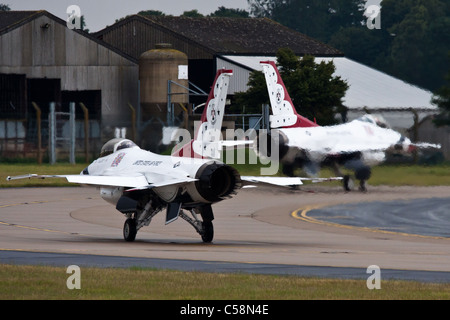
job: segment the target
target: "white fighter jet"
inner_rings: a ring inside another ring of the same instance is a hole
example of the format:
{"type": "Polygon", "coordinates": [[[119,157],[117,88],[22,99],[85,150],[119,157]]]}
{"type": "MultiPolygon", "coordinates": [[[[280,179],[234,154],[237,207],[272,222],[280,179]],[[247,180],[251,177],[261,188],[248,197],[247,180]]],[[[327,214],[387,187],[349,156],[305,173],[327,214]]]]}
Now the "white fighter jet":
{"type": "MultiPolygon", "coordinates": [[[[339,166],[343,166],[348,169],[354,171],[356,180],[360,180],[359,190],[366,191],[365,181],[371,177],[371,167],[384,161],[388,152],[397,153],[408,153],[414,148],[440,148],[440,145],[425,143],[413,143],[406,137],[391,129],[383,122],[369,114],[347,123],[331,126],[320,126],[298,114],[287,91],[276,65],[273,61],[261,61],[269,95],[272,112],[270,119],[270,137],[267,141],[274,140],[278,147],[279,157],[283,167],[283,173],[289,176],[293,176],[293,170],[297,167],[301,168],[308,174],[313,176],[317,174],[321,166],[327,165],[334,169],[336,175],[343,176],[344,188],[348,192],[351,188],[351,181],[349,175],[344,175],[339,171],[339,166]]],[[[259,152],[269,157],[271,149],[265,146],[259,146],[259,152]]]]}
{"type": "Polygon", "coordinates": [[[214,218],[212,204],[232,197],[244,183],[261,183],[282,186],[298,185],[302,184],[301,178],[277,177],[249,177],[241,176],[236,169],[220,161],[211,158],[216,152],[221,142],[216,140],[216,134],[208,134],[210,128],[220,128],[223,115],[231,70],[219,70],[208,98],[203,114],[200,129],[193,141],[172,155],[160,155],[142,149],[129,139],[112,139],[103,146],[99,158],[93,162],[78,175],[44,175],[32,174],[7,178],[7,180],[26,178],[66,178],[69,182],[100,187],[101,198],[116,206],[117,210],[127,217],[122,231],[125,241],[134,241],[138,230],[142,227],[148,225],[157,213],[166,210],[166,225],[180,217],[190,223],[200,235],[204,242],[212,242],[214,233],[212,222],[214,218]],[[183,211],[190,211],[190,216],[183,211]]]}

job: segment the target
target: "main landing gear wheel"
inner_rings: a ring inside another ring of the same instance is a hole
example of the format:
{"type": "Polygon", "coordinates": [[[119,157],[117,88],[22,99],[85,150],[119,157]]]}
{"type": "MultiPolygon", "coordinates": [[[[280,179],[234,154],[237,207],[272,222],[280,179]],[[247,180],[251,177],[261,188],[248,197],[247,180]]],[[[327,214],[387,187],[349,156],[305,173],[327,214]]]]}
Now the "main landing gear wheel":
{"type": "Polygon", "coordinates": [[[203,228],[203,232],[201,233],[201,237],[203,241],[203,242],[208,243],[212,242],[214,235],[214,230],[213,223],[210,221],[204,222],[206,221],[202,222],[203,228]]]}
{"type": "Polygon", "coordinates": [[[135,240],[137,234],[136,221],[136,220],[132,218],[128,218],[124,223],[123,232],[124,239],[129,242],[131,242],[135,240]]]}

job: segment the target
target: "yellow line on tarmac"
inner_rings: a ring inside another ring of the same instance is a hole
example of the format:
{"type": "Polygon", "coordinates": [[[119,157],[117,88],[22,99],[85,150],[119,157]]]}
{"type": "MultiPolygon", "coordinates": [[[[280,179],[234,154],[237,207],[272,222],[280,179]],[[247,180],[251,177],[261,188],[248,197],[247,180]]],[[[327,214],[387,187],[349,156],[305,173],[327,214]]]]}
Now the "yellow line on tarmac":
{"type": "Polygon", "coordinates": [[[54,230],[42,228],[32,227],[20,225],[17,224],[4,222],[0,221],[0,225],[10,226],[13,227],[26,229],[36,231],[41,231],[54,233],[67,234],[71,235],[88,236],[88,235],[83,234],[64,231],[54,230]]]}
{"type": "MultiPolygon", "coordinates": [[[[17,224],[0,221],[0,225],[10,226],[20,228],[37,231],[51,232],[53,233],[68,234],[73,235],[88,236],[88,235],[63,231],[54,230],[42,228],[32,227],[20,225],[17,224]]],[[[4,205],[0,205],[0,208],[4,208],[22,205],[39,204],[45,203],[49,203],[51,201],[34,201],[32,202],[16,203],[4,205]]],[[[66,200],[72,200],[70,199],[63,199],[66,200]]]]}
{"type": "Polygon", "coordinates": [[[0,208],[4,208],[16,206],[22,205],[39,204],[43,203],[47,203],[50,201],[35,201],[31,202],[17,203],[2,205],[0,205],[0,208]]]}
{"type": "Polygon", "coordinates": [[[321,220],[308,216],[308,212],[312,210],[318,209],[328,206],[326,205],[313,205],[311,206],[307,206],[304,208],[300,208],[292,212],[291,215],[293,218],[307,222],[312,223],[335,227],[350,229],[354,230],[367,231],[381,233],[385,234],[398,235],[421,238],[430,239],[450,240],[450,238],[445,237],[431,236],[415,234],[399,232],[383,230],[375,228],[363,227],[353,226],[349,225],[345,225],[321,220]]]}

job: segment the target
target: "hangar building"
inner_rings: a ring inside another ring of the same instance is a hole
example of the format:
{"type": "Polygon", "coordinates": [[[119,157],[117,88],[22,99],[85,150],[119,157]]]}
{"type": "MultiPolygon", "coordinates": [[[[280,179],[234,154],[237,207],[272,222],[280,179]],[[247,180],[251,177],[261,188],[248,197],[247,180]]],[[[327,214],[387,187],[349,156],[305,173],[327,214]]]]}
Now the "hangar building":
{"type": "Polygon", "coordinates": [[[132,15],[96,33],[95,36],[123,51],[134,58],[138,58],[141,53],[152,48],[159,42],[169,42],[176,49],[186,53],[189,60],[189,80],[207,91],[217,69],[224,68],[233,69],[233,76],[230,82],[229,94],[247,90],[247,84],[250,72],[260,69],[259,60],[275,60],[275,53],[281,47],[290,47],[299,57],[307,54],[315,56],[317,61],[333,61],[336,67],[336,73],[349,83],[349,88],[343,102],[349,110],[347,120],[351,120],[367,112],[381,114],[396,129],[404,132],[414,124],[415,116],[419,121],[432,114],[436,113],[437,109],[431,102],[432,93],[345,57],[343,53],[336,49],[266,18],[245,19],[241,18],[202,18],[159,16],[144,17],[139,15],[132,15]]]}
{"type": "MultiPolygon", "coordinates": [[[[138,102],[138,66],[136,60],[119,50],[82,31],[69,29],[65,21],[46,11],[0,11],[0,137],[2,154],[8,155],[9,151],[26,153],[30,140],[34,140],[31,133],[36,131],[36,111],[32,104],[33,101],[41,110],[43,122],[47,121],[50,102],[55,102],[56,111],[67,111],[69,102],[83,102],[89,111],[91,137],[99,137],[103,134],[109,136],[108,128],[127,125],[130,117],[129,104],[136,106],[138,102]]],[[[83,119],[83,111],[77,106],[77,118],[83,119]]],[[[92,146],[93,150],[99,150],[99,147],[92,146]]],[[[43,137],[44,145],[47,139],[43,137]]]]}
{"type": "MultiPolygon", "coordinates": [[[[226,55],[260,56],[265,55],[274,55],[280,47],[289,47],[299,56],[308,54],[320,57],[342,57],[343,53],[334,48],[298,32],[283,26],[275,21],[265,18],[229,18],[209,17],[193,18],[189,17],[155,16],[146,17],[138,15],[134,15],[125,18],[111,26],[97,32],[95,36],[136,59],[144,52],[154,48],[159,43],[171,43],[173,48],[186,54],[188,58],[188,70],[190,82],[208,92],[217,70],[223,67],[222,57],[226,55]]],[[[245,91],[248,78],[248,71],[241,72],[239,68],[233,68],[234,74],[230,81],[230,94],[236,91],[245,91]]]]}
{"type": "MultiPolygon", "coordinates": [[[[336,49],[266,18],[200,18],[159,16],[145,17],[138,15],[129,16],[94,34],[89,34],[67,28],[66,22],[45,11],[10,11],[0,13],[0,142],[2,152],[10,146],[9,141],[25,141],[21,150],[26,151],[26,141],[31,139],[29,133],[34,131],[35,110],[31,102],[41,106],[45,122],[49,100],[56,101],[57,110],[65,111],[69,101],[82,102],[88,107],[91,121],[91,136],[110,137],[115,127],[130,126],[133,107],[140,107],[139,60],[142,54],[156,48],[158,44],[167,43],[187,57],[189,86],[208,92],[216,71],[221,68],[232,68],[234,73],[230,83],[230,94],[246,90],[250,72],[258,68],[259,60],[273,59],[279,47],[289,47],[299,56],[309,54],[323,60],[334,59],[337,73],[351,85],[343,102],[349,109],[349,120],[365,111],[381,112],[394,128],[404,130],[411,125],[416,113],[419,120],[437,111],[430,103],[431,93],[345,58],[343,53],[336,49]]],[[[190,94],[188,103],[199,104],[205,101],[205,96],[190,94]]],[[[82,118],[81,111],[77,108],[77,118],[82,118]]]]}

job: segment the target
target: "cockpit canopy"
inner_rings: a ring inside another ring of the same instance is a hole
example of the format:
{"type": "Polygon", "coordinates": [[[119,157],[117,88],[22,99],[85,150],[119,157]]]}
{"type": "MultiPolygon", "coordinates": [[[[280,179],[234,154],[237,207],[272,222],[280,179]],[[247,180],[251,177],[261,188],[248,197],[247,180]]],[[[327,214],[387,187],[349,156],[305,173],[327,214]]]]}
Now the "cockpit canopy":
{"type": "Polygon", "coordinates": [[[128,139],[119,138],[115,138],[110,140],[104,144],[102,148],[101,147],[100,157],[103,157],[111,154],[117,151],[122,149],[129,148],[137,146],[134,142],[128,139]]]}
{"type": "Polygon", "coordinates": [[[386,120],[381,115],[367,114],[366,114],[357,119],[357,120],[365,122],[371,123],[378,126],[382,128],[390,128],[390,126],[386,120]]]}

